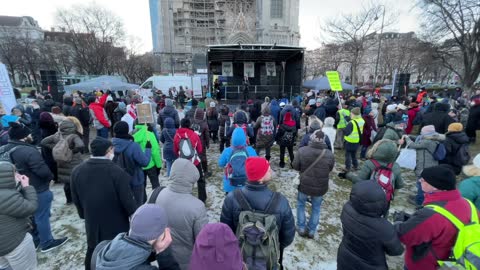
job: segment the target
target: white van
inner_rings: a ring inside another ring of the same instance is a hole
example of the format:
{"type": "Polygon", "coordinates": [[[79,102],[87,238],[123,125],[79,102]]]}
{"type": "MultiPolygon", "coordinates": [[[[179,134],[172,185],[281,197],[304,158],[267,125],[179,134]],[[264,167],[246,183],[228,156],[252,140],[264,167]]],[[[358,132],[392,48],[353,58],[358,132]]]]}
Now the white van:
{"type": "Polygon", "coordinates": [[[186,87],[191,90],[193,89],[193,93],[195,98],[202,98],[202,87],[207,85],[207,75],[183,76],[185,75],[177,75],[173,76],[153,76],[147,79],[139,88],[147,90],[156,89],[161,90],[164,94],[168,95],[168,89],[174,86],[178,92],[181,85],[185,91],[186,87]]]}

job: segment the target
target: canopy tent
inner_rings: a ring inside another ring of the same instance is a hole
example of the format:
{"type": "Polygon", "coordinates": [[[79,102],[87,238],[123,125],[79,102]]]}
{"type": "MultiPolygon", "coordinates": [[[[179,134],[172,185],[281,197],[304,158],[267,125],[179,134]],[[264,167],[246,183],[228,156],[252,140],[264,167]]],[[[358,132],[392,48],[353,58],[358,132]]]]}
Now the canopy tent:
{"type": "Polygon", "coordinates": [[[115,76],[101,76],[96,78],[75,84],[66,86],[64,86],[64,91],[69,92],[79,90],[83,92],[91,92],[97,89],[117,91],[131,90],[139,88],[139,85],[124,82],[119,78],[115,76]]]}
{"type": "MultiPolygon", "coordinates": [[[[331,90],[329,82],[327,77],[322,77],[311,80],[304,81],[303,86],[304,87],[309,89],[320,90],[331,90]]],[[[352,85],[342,82],[342,88],[345,90],[353,90],[354,88],[352,85]]]]}

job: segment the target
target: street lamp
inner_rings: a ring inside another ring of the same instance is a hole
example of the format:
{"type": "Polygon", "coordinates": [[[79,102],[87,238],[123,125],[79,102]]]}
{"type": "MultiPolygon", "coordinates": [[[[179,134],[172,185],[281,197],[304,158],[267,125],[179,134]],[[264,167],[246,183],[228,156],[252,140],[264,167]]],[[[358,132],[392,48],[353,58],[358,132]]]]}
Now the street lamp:
{"type": "MultiPolygon", "coordinates": [[[[375,66],[374,79],[374,85],[376,88],[377,78],[378,66],[380,54],[382,37],[384,25],[385,10],[385,6],[383,5],[380,6],[383,7],[383,13],[382,18],[381,31],[380,33],[378,46],[376,62],[375,66]]],[[[375,20],[378,20],[378,17],[375,17],[375,20]]]]}

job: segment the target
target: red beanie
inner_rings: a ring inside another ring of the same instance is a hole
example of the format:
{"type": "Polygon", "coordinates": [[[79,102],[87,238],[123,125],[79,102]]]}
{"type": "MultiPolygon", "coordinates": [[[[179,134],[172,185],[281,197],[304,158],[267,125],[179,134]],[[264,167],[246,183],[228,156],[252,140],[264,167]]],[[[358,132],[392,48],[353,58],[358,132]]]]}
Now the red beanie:
{"type": "Polygon", "coordinates": [[[265,158],[261,157],[248,157],[246,161],[245,167],[248,180],[252,182],[256,182],[263,178],[267,173],[270,167],[269,163],[265,158]]]}

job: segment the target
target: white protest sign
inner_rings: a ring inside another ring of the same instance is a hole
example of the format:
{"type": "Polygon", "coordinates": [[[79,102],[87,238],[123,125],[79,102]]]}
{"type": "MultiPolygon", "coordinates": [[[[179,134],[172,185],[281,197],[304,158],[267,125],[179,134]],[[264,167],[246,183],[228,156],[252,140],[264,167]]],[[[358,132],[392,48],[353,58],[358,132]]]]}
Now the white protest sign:
{"type": "Polygon", "coordinates": [[[0,63],[0,107],[2,107],[5,111],[8,115],[11,111],[17,104],[14,93],[7,70],[5,65],[0,63]]]}

